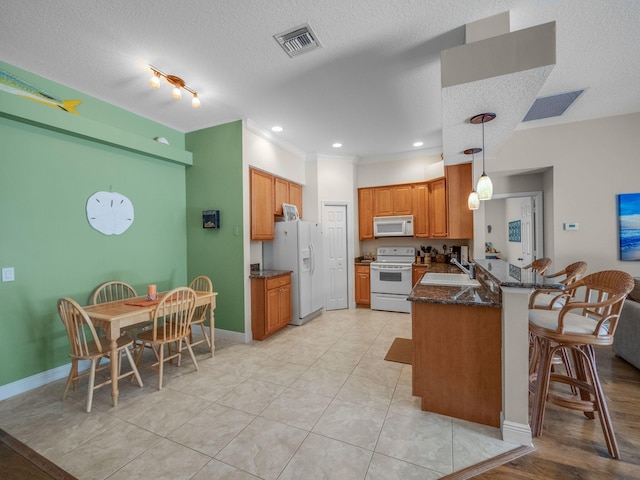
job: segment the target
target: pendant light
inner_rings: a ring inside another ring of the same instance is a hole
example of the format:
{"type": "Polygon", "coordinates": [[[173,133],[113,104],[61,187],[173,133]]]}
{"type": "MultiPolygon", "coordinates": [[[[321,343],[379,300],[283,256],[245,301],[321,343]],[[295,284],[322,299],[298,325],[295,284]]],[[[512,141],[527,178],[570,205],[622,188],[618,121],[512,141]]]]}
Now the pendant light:
{"type": "MultiPolygon", "coordinates": [[[[476,191],[475,187],[473,187],[472,191],[469,195],[468,200],[468,206],[469,210],[475,210],[479,209],[480,201],[478,194],[476,191]]],[[[474,181],[474,173],[475,153],[478,153],[483,150],[480,148],[472,148],[464,151],[464,154],[470,155],[469,154],[473,155],[472,158],[472,186],[474,181]]]]}
{"type": "Polygon", "coordinates": [[[491,180],[485,170],[485,145],[484,124],[496,118],[496,113],[482,113],[471,118],[469,123],[476,124],[482,123],[482,145],[483,171],[482,175],[478,181],[476,189],[477,189],[478,196],[481,201],[491,199],[493,194],[493,186],[491,180]]]}

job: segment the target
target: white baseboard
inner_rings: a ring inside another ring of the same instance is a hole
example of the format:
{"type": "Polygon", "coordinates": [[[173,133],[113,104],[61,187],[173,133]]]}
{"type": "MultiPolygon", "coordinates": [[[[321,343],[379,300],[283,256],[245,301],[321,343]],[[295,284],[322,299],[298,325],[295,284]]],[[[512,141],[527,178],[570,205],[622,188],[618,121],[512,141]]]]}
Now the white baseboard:
{"type": "Polygon", "coordinates": [[[224,330],[215,328],[215,337],[223,339],[233,341],[241,343],[250,343],[252,340],[252,336],[250,332],[244,332],[246,333],[224,330]]]}
{"type": "MultiPolygon", "coordinates": [[[[30,376],[0,387],[0,400],[3,400],[45,385],[52,382],[65,378],[68,376],[71,365],[72,364],[68,363],[53,369],[30,376]]],[[[84,364],[80,364],[80,369],[85,368],[84,364]]]]}
{"type": "Polygon", "coordinates": [[[507,421],[503,421],[501,426],[502,436],[502,440],[506,442],[528,446],[532,446],[532,434],[530,426],[527,424],[523,424],[507,421]]]}
{"type": "MultiPolygon", "coordinates": [[[[0,386],[0,401],[4,400],[67,377],[72,364],[68,363],[58,367],[27,377],[5,385],[0,386]]],[[[224,330],[215,328],[215,335],[219,338],[225,339],[242,343],[251,343],[251,334],[224,330]]],[[[79,370],[81,371],[89,367],[89,361],[85,362],[79,362],[79,370]]]]}

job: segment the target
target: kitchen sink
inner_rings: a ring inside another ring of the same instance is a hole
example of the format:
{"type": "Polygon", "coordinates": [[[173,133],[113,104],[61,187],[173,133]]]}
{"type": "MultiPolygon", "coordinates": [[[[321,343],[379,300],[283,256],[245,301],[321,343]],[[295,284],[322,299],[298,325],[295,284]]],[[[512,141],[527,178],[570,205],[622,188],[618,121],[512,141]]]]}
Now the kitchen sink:
{"type": "Polygon", "coordinates": [[[479,287],[480,283],[474,279],[470,279],[468,275],[463,273],[444,273],[426,272],[420,281],[421,286],[422,285],[451,286],[460,286],[479,287]]]}

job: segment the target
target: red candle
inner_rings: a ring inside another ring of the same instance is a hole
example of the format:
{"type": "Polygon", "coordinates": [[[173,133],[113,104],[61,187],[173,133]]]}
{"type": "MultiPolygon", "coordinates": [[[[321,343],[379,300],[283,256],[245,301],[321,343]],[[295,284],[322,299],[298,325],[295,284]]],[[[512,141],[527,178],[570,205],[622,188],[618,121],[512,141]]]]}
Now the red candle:
{"type": "Polygon", "coordinates": [[[156,285],[148,285],[148,298],[151,300],[155,300],[157,296],[157,289],[156,285]]]}

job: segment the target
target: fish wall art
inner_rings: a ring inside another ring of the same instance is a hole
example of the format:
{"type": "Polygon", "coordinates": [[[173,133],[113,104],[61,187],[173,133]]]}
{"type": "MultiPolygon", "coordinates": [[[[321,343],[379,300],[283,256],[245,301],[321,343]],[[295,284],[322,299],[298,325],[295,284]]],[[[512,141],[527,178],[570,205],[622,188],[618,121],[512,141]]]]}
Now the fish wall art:
{"type": "Polygon", "coordinates": [[[0,70],[0,90],[50,106],[77,115],[76,107],[83,102],[80,100],[62,100],[32,85],[10,73],[0,70]]]}

